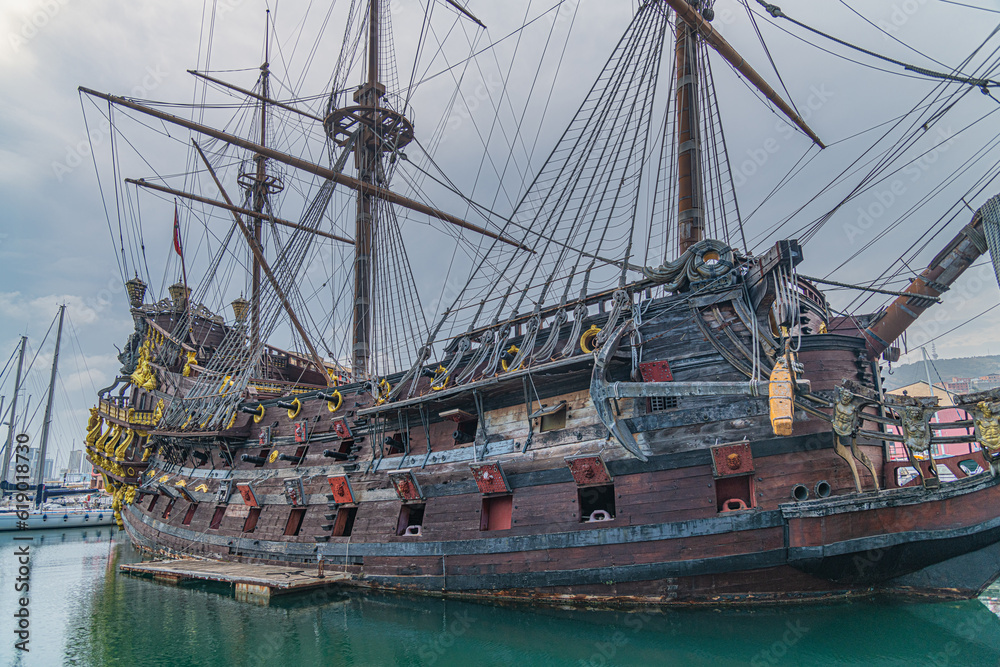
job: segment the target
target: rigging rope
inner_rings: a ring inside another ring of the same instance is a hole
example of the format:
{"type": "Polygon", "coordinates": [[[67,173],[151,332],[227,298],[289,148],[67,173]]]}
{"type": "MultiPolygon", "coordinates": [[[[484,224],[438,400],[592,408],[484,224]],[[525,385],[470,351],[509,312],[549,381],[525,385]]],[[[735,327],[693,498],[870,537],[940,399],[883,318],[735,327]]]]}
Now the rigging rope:
{"type": "Polygon", "coordinates": [[[939,72],[891,58],[833,36],[820,30],[816,29],[788,16],[776,5],[768,3],[763,0],[756,0],[759,5],[775,18],[782,18],[806,30],[854,50],[901,67],[908,71],[934,78],[962,83],[980,88],[986,93],[987,87],[1000,85],[1000,83],[987,78],[980,78],[963,76],[952,73],[939,72]]]}

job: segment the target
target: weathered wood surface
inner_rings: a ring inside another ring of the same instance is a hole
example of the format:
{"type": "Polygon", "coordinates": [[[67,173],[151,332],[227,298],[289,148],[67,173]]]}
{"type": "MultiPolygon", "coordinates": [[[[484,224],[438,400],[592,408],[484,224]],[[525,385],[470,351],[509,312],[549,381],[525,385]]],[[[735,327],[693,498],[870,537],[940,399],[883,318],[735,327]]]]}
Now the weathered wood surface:
{"type": "Polygon", "coordinates": [[[236,584],[238,583],[258,585],[285,592],[289,592],[333,585],[345,580],[350,579],[350,575],[340,572],[329,572],[322,578],[317,577],[317,567],[312,567],[308,569],[267,565],[258,565],[235,562],[194,559],[178,559],[172,560],[125,564],[119,566],[121,571],[136,574],[161,577],[166,576],[173,577],[183,580],[203,580],[236,584]]]}

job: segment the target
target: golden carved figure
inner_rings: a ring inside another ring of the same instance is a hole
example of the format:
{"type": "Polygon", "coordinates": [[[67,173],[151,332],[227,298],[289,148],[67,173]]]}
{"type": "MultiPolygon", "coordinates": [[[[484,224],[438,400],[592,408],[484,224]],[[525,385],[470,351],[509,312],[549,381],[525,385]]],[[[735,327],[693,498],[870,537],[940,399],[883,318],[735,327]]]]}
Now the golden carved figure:
{"type": "Polygon", "coordinates": [[[846,387],[837,387],[837,400],[834,406],[832,425],[834,432],[834,450],[849,466],[858,492],[862,492],[863,488],[855,461],[861,462],[868,470],[872,477],[876,491],[880,490],[878,475],[872,462],[866,453],[858,447],[856,437],[860,421],[860,409],[864,404],[872,402],[872,399],[856,395],[846,387]],[[849,439],[849,448],[843,444],[842,438],[849,439]]]}
{"type": "Polygon", "coordinates": [[[187,359],[186,363],[183,368],[182,373],[183,377],[189,377],[193,366],[197,366],[198,362],[196,358],[196,351],[192,350],[187,352],[187,359]]]}
{"type": "Polygon", "coordinates": [[[930,427],[927,420],[929,413],[919,406],[905,406],[900,412],[902,433],[906,447],[914,453],[921,453],[929,451],[931,442],[930,427]]]}
{"type": "Polygon", "coordinates": [[[991,405],[985,401],[979,401],[974,411],[974,427],[976,438],[980,445],[993,456],[1000,454],[1000,415],[995,414],[991,405]]]}
{"type": "Polygon", "coordinates": [[[155,390],[157,386],[156,374],[151,365],[151,354],[149,340],[140,347],[139,358],[135,372],[130,377],[133,384],[149,391],[155,390]]]}

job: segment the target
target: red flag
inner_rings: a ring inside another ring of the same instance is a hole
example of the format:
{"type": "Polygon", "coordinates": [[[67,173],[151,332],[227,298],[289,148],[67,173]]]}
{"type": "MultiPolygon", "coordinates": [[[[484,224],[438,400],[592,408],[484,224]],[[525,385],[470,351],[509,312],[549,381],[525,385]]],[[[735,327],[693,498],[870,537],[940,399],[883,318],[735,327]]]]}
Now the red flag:
{"type": "Polygon", "coordinates": [[[173,245],[175,250],[179,256],[183,257],[178,212],[177,206],[175,202],[175,214],[173,231],[174,231],[173,245]]]}

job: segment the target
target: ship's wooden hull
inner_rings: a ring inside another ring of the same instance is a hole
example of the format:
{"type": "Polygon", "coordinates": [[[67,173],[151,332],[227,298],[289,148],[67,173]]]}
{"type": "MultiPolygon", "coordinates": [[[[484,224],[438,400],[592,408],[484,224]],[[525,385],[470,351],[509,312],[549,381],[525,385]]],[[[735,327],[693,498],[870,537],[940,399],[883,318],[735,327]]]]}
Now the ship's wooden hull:
{"type": "MultiPolygon", "coordinates": [[[[328,570],[347,572],[353,585],[451,595],[618,604],[715,603],[821,599],[880,591],[941,597],[973,597],[1000,574],[1000,487],[988,471],[944,483],[939,488],[903,487],[889,477],[882,444],[860,438],[858,447],[881,473],[877,481],[859,464],[861,493],[846,461],[837,454],[830,422],[796,408],[793,436],[774,437],[767,397],[722,395],[685,397],[657,404],[645,399],[614,400],[614,418],[634,436],[642,457],[634,456],[610,436],[594,405],[595,356],[579,352],[525,369],[506,370],[433,392],[420,377],[411,395],[381,406],[359,385],[340,387],[344,401],[335,405],[313,393],[299,394],[301,408],[293,414],[275,399],[260,402],[265,414],[257,423],[244,414],[228,433],[151,432],[160,444],[134,502],[122,510],[123,523],[133,541],[146,550],[251,562],[315,567],[320,557],[328,570]],[[502,485],[487,489],[471,470],[481,462],[495,463],[502,485]],[[604,470],[592,483],[577,476],[570,463],[581,456],[604,470]],[[546,429],[543,413],[559,415],[546,429]]],[[[752,326],[739,291],[696,299],[667,299],[650,305],[642,329],[644,361],[666,361],[673,382],[746,382],[751,346],[761,344],[763,358],[781,356],[776,346],[752,326]]],[[[802,336],[797,357],[818,401],[833,399],[833,389],[846,379],[872,386],[872,369],[861,338],[844,334],[802,336]]],[[[610,356],[610,380],[634,380],[629,354],[610,356]]]]}
{"type": "MultiPolygon", "coordinates": [[[[124,515],[128,533],[137,544],[151,550],[235,559],[246,562],[314,564],[321,553],[328,570],[351,572],[357,585],[441,594],[613,603],[716,603],[814,599],[881,592],[944,598],[974,597],[1000,574],[1000,520],[993,509],[1000,500],[1000,481],[985,474],[948,484],[930,495],[918,487],[785,504],[774,510],[754,510],[682,519],[690,510],[672,509],[656,512],[647,504],[669,505],[672,499],[643,501],[643,489],[676,487],[679,478],[698,480],[694,470],[684,468],[616,477],[624,509],[614,520],[598,527],[577,522],[552,523],[546,516],[572,516],[575,491],[562,484],[516,487],[518,526],[505,536],[461,540],[464,530],[443,526],[445,517],[475,517],[474,496],[428,496],[424,532],[419,538],[398,537],[381,543],[340,537],[323,544],[267,539],[274,531],[238,535],[209,535],[156,520],[133,505],[124,515]],[[545,513],[529,509],[545,504],[545,513]]],[[[380,516],[396,517],[391,500],[381,507],[373,507],[369,526],[380,516]]],[[[275,518],[282,524],[286,513],[274,508],[275,518]]]]}

